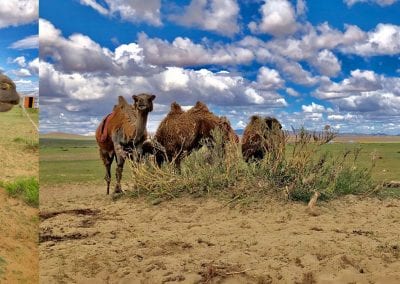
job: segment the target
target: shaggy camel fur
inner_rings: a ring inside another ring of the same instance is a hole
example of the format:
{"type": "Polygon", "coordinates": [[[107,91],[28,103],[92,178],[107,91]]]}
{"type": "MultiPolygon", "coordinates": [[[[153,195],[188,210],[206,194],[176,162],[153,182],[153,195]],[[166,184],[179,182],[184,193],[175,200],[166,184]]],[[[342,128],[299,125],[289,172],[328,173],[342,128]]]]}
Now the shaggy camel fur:
{"type": "MultiPolygon", "coordinates": [[[[178,103],[175,102],[171,104],[171,110],[160,124],[154,137],[165,149],[166,156],[170,161],[174,161],[178,167],[182,158],[193,150],[198,149],[202,146],[201,141],[203,139],[212,139],[212,135],[211,133],[213,129],[220,128],[224,134],[226,139],[238,142],[238,138],[227,119],[216,116],[211,112],[209,110],[205,104],[201,102],[197,102],[194,107],[185,112],[178,103]]],[[[157,161],[160,165],[164,160],[162,157],[156,155],[157,161]]]]}
{"type": "Polygon", "coordinates": [[[117,166],[116,173],[116,185],[114,191],[116,193],[122,192],[120,183],[122,176],[123,167],[128,151],[134,149],[141,153],[141,147],[147,136],[146,124],[147,124],[148,113],[153,110],[153,105],[154,95],[145,94],[133,95],[134,105],[129,105],[124,98],[120,95],[118,105],[114,106],[113,112],[103,119],[96,131],[96,139],[99,146],[100,155],[106,169],[107,194],[109,194],[109,190],[111,178],[111,167],[114,157],[116,157],[117,166]]]}
{"type": "Polygon", "coordinates": [[[8,77],[2,74],[0,74],[0,112],[5,112],[11,110],[14,105],[18,105],[20,98],[20,97],[16,90],[16,86],[14,82],[8,77]]]}
{"type": "Polygon", "coordinates": [[[277,143],[284,140],[283,137],[283,131],[281,130],[282,126],[276,118],[271,117],[267,117],[263,118],[259,116],[252,116],[249,123],[246,127],[243,134],[242,143],[242,153],[245,160],[248,161],[252,159],[257,159],[255,160],[263,159],[265,153],[271,151],[273,147],[277,146],[271,142],[275,139],[277,143]]]}

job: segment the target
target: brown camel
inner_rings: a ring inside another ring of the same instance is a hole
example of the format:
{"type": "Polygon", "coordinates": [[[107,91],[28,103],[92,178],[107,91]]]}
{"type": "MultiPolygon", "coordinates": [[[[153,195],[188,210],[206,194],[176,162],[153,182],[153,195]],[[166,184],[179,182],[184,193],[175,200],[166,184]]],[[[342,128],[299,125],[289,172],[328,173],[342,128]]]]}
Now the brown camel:
{"type": "Polygon", "coordinates": [[[109,190],[111,178],[111,167],[114,157],[116,157],[117,166],[116,173],[116,185],[113,193],[122,193],[120,182],[122,177],[124,163],[128,153],[134,149],[139,153],[141,152],[141,147],[147,136],[147,132],[146,128],[148,115],[153,109],[153,105],[154,95],[145,94],[133,95],[134,103],[132,106],[120,95],[118,105],[114,106],[113,112],[104,118],[96,131],[96,139],[99,146],[100,155],[106,169],[107,194],[109,194],[109,190]]]}
{"type": "Polygon", "coordinates": [[[11,110],[14,105],[18,105],[19,103],[20,97],[16,90],[16,86],[14,82],[8,77],[2,74],[0,74],[0,112],[5,112],[11,110]]]}
{"type": "MultiPolygon", "coordinates": [[[[198,149],[202,146],[201,139],[212,139],[212,129],[220,128],[226,139],[238,142],[238,138],[227,119],[219,117],[210,112],[206,105],[201,102],[197,102],[195,106],[185,112],[178,103],[175,102],[171,104],[171,109],[158,128],[154,137],[156,141],[162,145],[165,149],[165,153],[169,161],[174,161],[178,168],[182,158],[193,150],[198,149]]],[[[160,165],[164,160],[164,156],[156,155],[157,161],[160,165]]]]}
{"type": "Polygon", "coordinates": [[[273,150],[272,146],[273,147],[278,146],[274,144],[284,142],[284,138],[281,124],[279,122],[276,118],[271,117],[267,117],[263,118],[255,115],[251,117],[250,122],[246,127],[243,134],[242,143],[242,152],[243,156],[246,161],[253,160],[260,160],[264,158],[265,153],[273,150]],[[273,140],[277,140],[276,143],[272,143],[273,140]]]}

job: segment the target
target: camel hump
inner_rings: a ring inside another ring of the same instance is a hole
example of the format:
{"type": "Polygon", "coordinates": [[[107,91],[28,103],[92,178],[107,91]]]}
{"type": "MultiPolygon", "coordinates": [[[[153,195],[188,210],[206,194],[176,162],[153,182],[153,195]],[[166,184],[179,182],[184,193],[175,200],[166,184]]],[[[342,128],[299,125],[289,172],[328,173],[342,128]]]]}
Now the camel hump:
{"type": "Polygon", "coordinates": [[[171,105],[170,112],[170,114],[179,114],[184,112],[181,107],[177,102],[173,102],[171,105]]]}
{"type": "Polygon", "coordinates": [[[200,111],[209,112],[209,110],[207,106],[202,102],[201,101],[197,101],[194,107],[192,107],[191,111],[200,111]]]}
{"type": "Polygon", "coordinates": [[[253,115],[252,117],[251,115],[250,122],[256,122],[256,121],[261,119],[261,117],[257,115],[253,115]]]}
{"type": "Polygon", "coordinates": [[[267,125],[268,128],[271,129],[275,128],[276,127],[280,129],[282,128],[281,124],[280,123],[277,119],[273,117],[267,116],[266,118],[265,116],[265,121],[267,125]]]}
{"type": "Polygon", "coordinates": [[[122,96],[119,96],[118,99],[118,105],[120,106],[124,106],[128,105],[128,103],[126,99],[122,96]]]}

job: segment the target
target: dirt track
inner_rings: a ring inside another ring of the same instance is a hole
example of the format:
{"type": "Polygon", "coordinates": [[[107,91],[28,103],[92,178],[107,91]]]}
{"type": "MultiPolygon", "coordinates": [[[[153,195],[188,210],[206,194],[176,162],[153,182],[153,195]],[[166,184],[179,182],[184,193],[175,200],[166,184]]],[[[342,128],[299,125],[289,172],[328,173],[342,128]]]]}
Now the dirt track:
{"type": "Polygon", "coordinates": [[[0,252],[0,283],[38,283],[38,254],[37,243],[38,221],[37,217],[38,213],[37,209],[28,206],[22,201],[8,197],[4,190],[0,188],[0,252]]]}
{"type": "Polygon", "coordinates": [[[198,282],[225,283],[400,283],[400,200],[359,199],[355,197],[349,197],[320,206],[318,216],[310,216],[305,210],[305,205],[292,203],[287,204],[271,201],[252,209],[228,208],[220,201],[212,199],[177,199],[154,206],[145,201],[126,198],[114,201],[107,197],[103,186],[83,186],[41,187],[41,211],[42,215],[40,245],[40,283],[152,283],[173,282],[194,283],[198,282]]]}

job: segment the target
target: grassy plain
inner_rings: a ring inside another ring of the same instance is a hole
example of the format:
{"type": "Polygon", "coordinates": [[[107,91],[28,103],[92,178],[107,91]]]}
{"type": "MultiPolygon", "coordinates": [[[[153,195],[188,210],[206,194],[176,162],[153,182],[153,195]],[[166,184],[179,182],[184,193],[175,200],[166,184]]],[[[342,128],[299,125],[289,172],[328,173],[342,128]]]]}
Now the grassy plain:
{"type": "MultiPolygon", "coordinates": [[[[65,139],[58,135],[56,139],[49,136],[40,139],[40,176],[42,184],[47,185],[62,183],[103,183],[104,169],[101,161],[99,157],[96,141],[92,138],[83,138],[65,139]]],[[[379,182],[394,180],[400,180],[400,137],[398,142],[380,142],[350,143],[340,142],[329,144],[322,146],[321,151],[329,151],[334,155],[338,155],[343,151],[361,147],[361,152],[357,162],[359,166],[370,167],[373,154],[377,157],[376,164],[372,173],[374,179],[379,182]]],[[[289,144],[287,151],[289,154],[291,149],[289,144]]]]}

